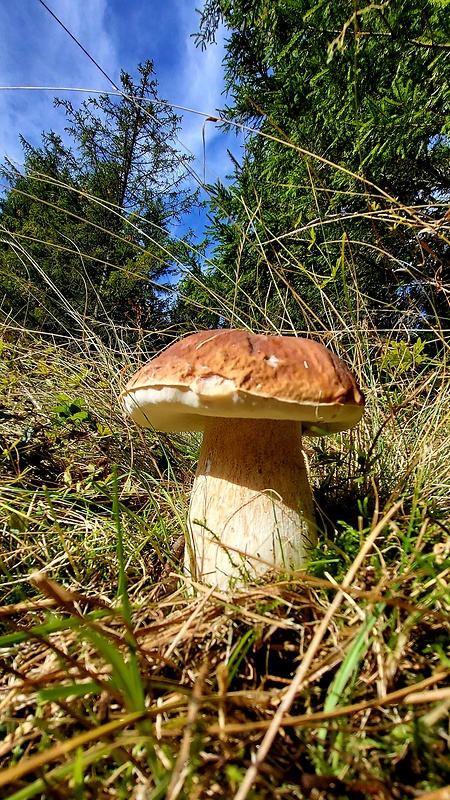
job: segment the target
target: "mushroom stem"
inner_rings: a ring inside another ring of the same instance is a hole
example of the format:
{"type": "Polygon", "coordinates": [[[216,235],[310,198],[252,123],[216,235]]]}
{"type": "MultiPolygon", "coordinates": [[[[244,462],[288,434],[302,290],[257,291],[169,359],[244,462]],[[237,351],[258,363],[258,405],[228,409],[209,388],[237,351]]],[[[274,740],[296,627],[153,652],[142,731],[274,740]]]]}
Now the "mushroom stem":
{"type": "Polygon", "coordinates": [[[201,450],[189,508],[189,528],[190,540],[186,549],[185,568],[192,576],[220,588],[239,585],[273,570],[292,570],[304,565],[308,550],[316,539],[313,501],[302,451],[302,428],[299,422],[274,420],[209,418],[206,422],[201,450]]]}

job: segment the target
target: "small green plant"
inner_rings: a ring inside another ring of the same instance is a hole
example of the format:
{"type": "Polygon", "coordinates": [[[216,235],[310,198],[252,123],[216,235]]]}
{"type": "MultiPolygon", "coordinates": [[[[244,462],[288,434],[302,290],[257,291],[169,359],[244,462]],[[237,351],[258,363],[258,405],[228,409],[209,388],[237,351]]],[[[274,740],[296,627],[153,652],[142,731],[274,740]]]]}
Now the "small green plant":
{"type": "Polygon", "coordinates": [[[381,358],[380,365],[380,369],[392,376],[400,376],[422,365],[426,362],[428,357],[425,351],[426,342],[418,337],[413,345],[403,340],[390,342],[389,347],[383,354],[381,358]]]}
{"type": "Polygon", "coordinates": [[[56,416],[56,421],[62,424],[70,423],[76,426],[77,425],[88,420],[90,415],[86,408],[86,401],[82,398],[79,397],[72,400],[65,394],[61,394],[56,396],[57,404],[54,408],[53,411],[56,416]]]}

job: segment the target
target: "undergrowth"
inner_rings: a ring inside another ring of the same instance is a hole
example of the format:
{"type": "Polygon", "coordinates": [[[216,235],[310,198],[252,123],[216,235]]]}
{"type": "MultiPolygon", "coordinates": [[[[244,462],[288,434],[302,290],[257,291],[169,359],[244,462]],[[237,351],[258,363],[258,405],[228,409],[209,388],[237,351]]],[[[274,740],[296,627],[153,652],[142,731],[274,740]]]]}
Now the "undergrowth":
{"type": "Polygon", "coordinates": [[[282,700],[307,653],[312,659],[268,756],[259,768],[248,797],[409,797],[450,784],[448,749],[449,600],[446,577],[450,569],[449,492],[449,390],[444,367],[432,361],[367,386],[367,411],[362,424],[354,431],[305,444],[321,522],[321,535],[307,573],[285,575],[228,596],[199,585],[194,593],[181,569],[185,514],[198,445],[196,437],[164,435],[129,428],[117,405],[123,362],[105,349],[97,359],[4,325],[2,339],[2,462],[0,567],[2,571],[0,619],[1,696],[0,795],[9,798],[54,797],[234,797],[282,700]],[[377,528],[375,543],[346,589],[319,642],[313,637],[368,536],[377,528]]]}

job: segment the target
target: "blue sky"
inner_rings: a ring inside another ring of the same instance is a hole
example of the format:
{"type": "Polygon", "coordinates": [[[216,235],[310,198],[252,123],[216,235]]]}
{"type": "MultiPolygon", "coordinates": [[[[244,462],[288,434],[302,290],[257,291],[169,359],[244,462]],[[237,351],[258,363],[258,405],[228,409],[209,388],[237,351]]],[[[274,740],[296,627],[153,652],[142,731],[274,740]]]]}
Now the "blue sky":
{"type": "MultiPolygon", "coordinates": [[[[196,47],[191,34],[198,30],[199,16],[195,6],[201,6],[203,0],[45,0],[48,6],[117,84],[122,69],[136,77],[136,65],[148,59],[153,60],[160,96],[172,104],[190,108],[207,115],[212,115],[224,104],[222,59],[224,52],[222,39],[204,51],[196,47]]],[[[69,97],[74,105],[86,99],[85,94],[71,92],[17,89],[12,87],[66,87],[106,91],[112,86],[38,0],[19,0],[0,4],[0,87],[9,87],[0,89],[0,162],[7,156],[20,164],[22,155],[19,139],[21,133],[32,145],[39,145],[41,133],[50,129],[62,134],[65,122],[64,110],[53,108],[53,97],[69,97]]],[[[233,134],[226,135],[209,121],[206,126],[206,162],[208,183],[231,172],[227,147],[238,156],[242,140],[233,134]]],[[[196,154],[195,170],[203,176],[202,128],[205,118],[200,114],[183,112],[182,129],[178,137],[188,150],[196,154]]]]}

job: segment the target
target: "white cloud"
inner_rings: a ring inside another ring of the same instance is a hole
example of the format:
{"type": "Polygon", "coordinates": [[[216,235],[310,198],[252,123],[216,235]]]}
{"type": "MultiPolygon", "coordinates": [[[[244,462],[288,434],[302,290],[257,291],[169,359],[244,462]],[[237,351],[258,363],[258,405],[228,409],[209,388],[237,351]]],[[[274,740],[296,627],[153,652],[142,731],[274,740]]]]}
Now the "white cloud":
{"type": "MultiPolygon", "coordinates": [[[[188,151],[196,155],[193,167],[202,181],[204,172],[203,129],[206,143],[206,180],[211,182],[231,171],[227,148],[238,154],[242,140],[232,133],[225,136],[213,122],[205,122],[205,114],[214,116],[224,102],[222,61],[224,54],[223,38],[219,33],[218,42],[203,51],[195,46],[192,34],[198,29],[199,17],[195,10],[195,0],[129,0],[125,3],[114,0],[45,0],[54,13],[115,83],[119,81],[121,67],[135,75],[137,64],[148,59],[154,60],[160,95],[171,104],[190,108],[199,113],[183,112],[183,120],[179,138],[188,151]]],[[[0,29],[2,33],[2,47],[0,51],[0,86],[29,86],[74,87],[105,91],[111,88],[108,81],[46,9],[35,0],[21,0],[20,3],[0,3],[0,29]]],[[[53,97],[68,97],[76,106],[86,98],[84,94],[49,91],[10,90],[0,90],[0,162],[7,156],[20,163],[22,156],[19,133],[35,146],[39,146],[42,132],[52,129],[62,135],[66,122],[63,110],[53,108],[53,97]]]]}
{"type": "MultiPolygon", "coordinates": [[[[95,66],[42,5],[32,0],[25,0],[20,3],[8,3],[0,7],[0,26],[4,45],[0,52],[0,85],[7,87],[36,86],[110,89],[110,85],[95,66]]],[[[0,114],[2,133],[0,144],[0,159],[6,156],[20,162],[22,155],[19,139],[20,133],[34,145],[39,145],[41,132],[52,128],[62,133],[65,122],[63,111],[52,108],[54,96],[70,96],[61,92],[2,89],[0,93],[0,114]]],[[[60,0],[57,6],[53,3],[55,12],[64,24],[81,43],[102,65],[105,71],[119,74],[113,44],[105,29],[104,20],[108,0],[85,0],[76,4],[71,0],[60,0]]]]}
{"type": "Polygon", "coordinates": [[[230,162],[227,149],[238,155],[242,139],[233,132],[226,134],[212,121],[206,121],[208,116],[216,116],[218,110],[225,105],[223,67],[222,63],[225,53],[223,32],[220,28],[217,34],[217,43],[209,45],[206,50],[196,47],[192,35],[198,29],[199,17],[190,1],[177,5],[182,21],[181,27],[184,33],[177,47],[178,62],[176,71],[169,71],[160,84],[169,102],[193,110],[183,112],[182,130],[178,136],[188,152],[193,153],[197,159],[193,165],[202,182],[206,168],[206,181],[212,184],[218,177],[223,178],[230,170],[230,162]]]}

